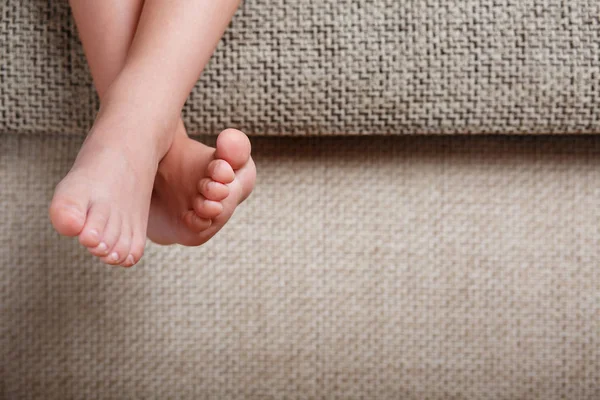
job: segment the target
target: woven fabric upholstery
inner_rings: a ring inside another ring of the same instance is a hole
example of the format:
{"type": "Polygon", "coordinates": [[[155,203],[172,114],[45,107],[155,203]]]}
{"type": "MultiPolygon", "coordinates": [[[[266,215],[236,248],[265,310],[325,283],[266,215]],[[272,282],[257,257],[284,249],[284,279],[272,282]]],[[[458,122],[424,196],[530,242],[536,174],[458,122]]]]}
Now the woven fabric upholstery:
{"type": "MultiPolygon", "coordinates": [[[[600,1],[590,0],[253,0],[244,3],[185,107],[185,118],[191,132],[215,133],[226,127],[238,127],[252,134],[282,135],[453,133],[600,133],[600,1]]],[[[4,0],[1,8],[0,39],[0,130],[15,133],[84,133],[90,125],[98,105],[66,1],[4,0]]]]}
{"type": "Polygon", "coordinates": [[[255,191],[217,236],[200,248],[148,246],[142,264],[128,270],[100,265],[73,239],[59,238],[47,220],[47,207],[54,185],[69,168],[82,140],[74,137],[0,135],[0,399],[325,399],[482,400],[511,399],[542,400],[599,400],[600,388],[600,137],[512,138],[506,137],[262,138],[253,139],[260,179],[255,191]]]}

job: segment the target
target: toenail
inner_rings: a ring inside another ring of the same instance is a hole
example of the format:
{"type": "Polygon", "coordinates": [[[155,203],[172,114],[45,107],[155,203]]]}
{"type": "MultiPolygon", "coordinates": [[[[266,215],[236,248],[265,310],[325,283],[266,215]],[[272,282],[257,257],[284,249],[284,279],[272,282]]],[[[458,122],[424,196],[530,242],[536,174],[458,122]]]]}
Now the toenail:
{"type": "Polygon", "coordinates": [[[110,260],[113,261],[117,261],[119,258],[119,256],[117,252],[113,252],[109,257],[110,260]]]}
{"type": "Polygon", "coordinates": [[[96,248],[98,251],[103,253],[107,251],[108,250],[108,246],[103,242],[101,242],[96,248]]]}
{"type": "Polygon", "coordinates": [[[130,266],[134,265],[135,261],[133,255],[130,254],[127,258],[126,260],[126,264],[130,266]]]}

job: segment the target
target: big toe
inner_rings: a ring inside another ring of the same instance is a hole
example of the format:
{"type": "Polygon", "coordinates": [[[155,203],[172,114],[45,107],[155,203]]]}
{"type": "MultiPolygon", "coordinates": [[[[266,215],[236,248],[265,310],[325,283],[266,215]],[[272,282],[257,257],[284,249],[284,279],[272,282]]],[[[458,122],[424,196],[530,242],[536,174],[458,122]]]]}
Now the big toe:
{"type": "Polygon", "coordinates": [[[50,206],[49,211],[49,215],[52,223],[57,232],[66,236],[77,236],[83,228],[85,223],[88,205],[88,198],[84,196],[79,196],[66,190],[57,189],[50,206]]]}
{"type": "Polygon", "coordinates": [[[224,160],[229,163],[234,170],[237,170],[241,168],[247,163],[250,157],[251,147],[249,138],[241,131],[234,129],[226,129],[218,135],[216,146],[216,157],[224,160]]]}

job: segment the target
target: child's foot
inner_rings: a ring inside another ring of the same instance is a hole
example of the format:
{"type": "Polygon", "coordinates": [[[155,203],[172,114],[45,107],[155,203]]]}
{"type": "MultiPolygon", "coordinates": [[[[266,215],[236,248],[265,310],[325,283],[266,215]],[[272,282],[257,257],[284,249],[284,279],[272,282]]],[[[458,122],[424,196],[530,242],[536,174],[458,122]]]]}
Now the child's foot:
{"type": "Polygon", "coordinates": [[[173,128],[167,129],[144,115],[139,108],[133,110],[125,104],[110,104],[102,108],[90,133],[83,145],[71,170],[57,186],[49,211],[53,225],[59,233],[68,236],[79,236],[79,242],[106,263],[117,265],[132,266],[141,258],[144,249],[151,195],[158,164],[166,153],[173,139],[173,128]]]}
{"type": "Polygon", "coordinates": [[[231,129],[223,131],[217,139],[216,149],[189,138],[180,122],[170,149],[159,165],[154,185],[148,227],[148,237],[153,241],[160,244],[170,244],[177,243],[189,246],[197,246],[203,244],[216,234],[230,218],[238,204],[248,197],[254,186],[256,173],[254,162],[250,156],[250,143],[246,135],[239,131],[231,129]]]}

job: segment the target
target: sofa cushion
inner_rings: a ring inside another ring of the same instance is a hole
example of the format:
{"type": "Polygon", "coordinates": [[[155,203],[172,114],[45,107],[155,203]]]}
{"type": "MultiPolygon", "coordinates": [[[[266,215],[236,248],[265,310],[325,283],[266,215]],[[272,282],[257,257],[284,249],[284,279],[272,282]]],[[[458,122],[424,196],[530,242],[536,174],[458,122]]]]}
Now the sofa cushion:
{"type": "MultiPolygon", "coordinates": [[[[460,0],[255,0],[244,2],[184,109],[189,130],[198,133],[215,133],[225,127],[238,127],[252,134],[281,135],[452,133],[600,133],[600,2],[585,0],[460,0]]],[[[91,125],[98,104],[66,1],[30,1],[4,0],[0,30],[0,130],[7,132],[54,132],[81,134],[91,125]]]]}
{"type": "Polygon", "coordinates": [[[59,238],[47,220],[47,205],[57,181],[69,170],[82,138],[55,135],[10,137],[0,134],[0,399],[391,399],[470,400],[474,399],[599,400],[600,396],[600,137],[458,137],[254,138],[254,154],[261,177],[257,189],[220,233],[199,248],[148,245],[142,263],[128,270],[105,267],[86,253],[74,239],[59,238]]]}

